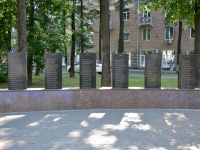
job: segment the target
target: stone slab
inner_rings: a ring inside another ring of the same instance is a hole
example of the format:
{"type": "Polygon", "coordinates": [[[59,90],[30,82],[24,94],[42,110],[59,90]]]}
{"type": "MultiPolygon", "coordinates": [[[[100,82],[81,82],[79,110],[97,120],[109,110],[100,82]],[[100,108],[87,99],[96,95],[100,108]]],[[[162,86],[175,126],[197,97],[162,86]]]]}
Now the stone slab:
{"type": "Polygon", "coordinates": [[[161,54],[149,54],[145,55],[145,86],[143,87],[148,88],[161,88],[161,57],[162,59],[161,54]]]}
{"type": "Polygon", "coordinates": [[[112,82],[113,88],[128,88],[128,54],[113,54],[113,63],[112,82]]]}
{"type": "Polygon", "coordinates": [[[188,54],[180,54],[179,57],[179,76],[178,87],[181,89],[194,89],[195,87],[195,79],[196,63],[196,55],[194,54],[186,55],[188,54]]]}
{"type": "Polygon", "coordinates": [[[80,88],[83,89],[89,89],[96,88],[96,54],[94,53],[81,53],[80,56],[80,88]]]}
{"type": "Polygon", "coordinates": [[[46,53],[45,56],[45,89],[62,89],[62,54],[60,53],[46,53]]]}
{"type": "Polygon", "coordinates": [[[19,90],[26,89],[27,87],[27,56],[25,52],[9,52],[8,55],[8,89],[11,90],[19,90]]]}
{"type": "Polygon", "coordinates": [[[185,109],[200,109],[200,89],[163,89],[143,89],[139,88],[119,89],[82,89],[76,88],[78,89],[66,89],[58,90],[60,89],[50,90],[41,89],[37,90],[33,89],[27,90],[0,90],[0,95],[1,99],[0,104],[0,112],[10,112],[33,111],[56,110],[67,110],[90,109],[97,109],[101,108],[108,109],[119,109],[156,108],[160,108],[185,109]]]}

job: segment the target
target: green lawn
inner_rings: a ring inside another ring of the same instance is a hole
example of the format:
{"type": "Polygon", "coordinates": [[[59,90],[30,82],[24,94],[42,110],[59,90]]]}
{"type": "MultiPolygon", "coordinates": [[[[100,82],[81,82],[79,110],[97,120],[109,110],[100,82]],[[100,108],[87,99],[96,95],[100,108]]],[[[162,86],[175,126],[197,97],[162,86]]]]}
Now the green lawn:
{"type": "MultiPolygon", "coordinates": [[[[71,78],[70,79],[69,74],[63,74],[62,87],[65,88],[75,87],[79,87],[79,74],[75,74],[75,77],[71,78]]],[[[177,88],[177,84],[178,80],[177,78],[162,78],[161,81],[161,87],[166,88],[177,88]]],[[[33,85],[29,88],[44,88],[45,86],[45,75],[43,75],[37,76],[33,75],[33,85]]],[[[129,87],[144,87],[144,77],[129,77],[129,87]]],[[[97,74],[96,77],[96,86],[97,88],[101,87],[101,75],[97,74]]],[[[8,88],[8,83],[0,83],[0,89],[4,89],[8,88]]]]}
{"type": "MultiPolygon", "coordinates": [[[[138,70],[129,70],[129,73],[132,74],[144,74],[144,70],[136,71],[138,70]]],[[[178,73],[168,71],[164,71],[160,73],[163,75],[170,74],[176,74],[178,73]]]]}

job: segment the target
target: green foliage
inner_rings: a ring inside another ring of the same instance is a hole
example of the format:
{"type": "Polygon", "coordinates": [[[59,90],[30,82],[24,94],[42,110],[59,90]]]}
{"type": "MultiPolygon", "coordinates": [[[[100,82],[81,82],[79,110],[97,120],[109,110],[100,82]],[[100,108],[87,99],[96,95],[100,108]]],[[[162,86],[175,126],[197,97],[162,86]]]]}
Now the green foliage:
{"type": "Polygon", "coordinates": [[[4,71],[0,70],[0,83],[5,82],[7,82],[8,78],[7,72],[6,74],[4,71]]]}
{"type": "Polygon", "coordinates": [[[139,11],[140,13],[144,8],[149,11],[150,11],[162,9],[162,12],[163,16],[166,12],[167,16],[165,20],[167,24],[168,23],[175,23],[179,21],[183,22],[184,21],[186,22],[185,27],[186,28],[190,27],[194,22],[195,11],[193,6],[195,2],[195,0],[185,0],[184,2],[181,0],[142,0],[141,3],[139,11]]]}
{"type": "Polygon", "coordinates": [[[82,8],[83,14],[83,18],[80,18],[82,17],[77,15],[79,14],[80,16],[81,12],[81,6],[77,5],[76,8],[76,24],[78,28],[77,29],[74,34],[75,34],[76,38],[76,46],[78,47],[76,51],[76,54],[79,54],[81,51],[81,46],[83,50],[83,51],[86,52],[90,49],[94,48],[94,46],[90,44],[88,43],[90,43],[88,38],[87,35],[90,32],[96,32],[98,31],[94,31],[90,24],[88,24],[88,19],[91,19],[91,21],[95,21],[94,20],[99,18],[99,14],[100,14],[99,10],[94,9],[88,10],[88,8],[84,6],[82,8]],[[82,23],[82,29],[81,26],[81,21],[82,23]]]}
{"type": "Polygon", "coordinates": [[[3,62],[5,63],[0,64],[0,83],[7,82],[8,78],[8,73],[7,69],[6,65],[7,67],[7,62],[3,62]]]}
{"type": "MultiPolygon", "coordinates": [[[[27,23],[28,35],[27,39],[28,43],[28,52],[30,57],[27,58],[30,59],[40,67],[44,67],[44,54],[47,52],[54,52],[58,51],[63,53],[65,57],[65,51],[67,46],[70,45],[70,40],[71,32],[67,32],[66,28],[68,28],[71,21],[69,18],[69,14],[72,12],[68,11],[70,7],[70,2],[67,3],[67,2],[63,0],[45,1],[34,0],[34,11],[35,12],[30,12],[32,11],[30,5],[27,5],[27,14],[30,14],[27,18],[29,21],[27,22],[31,22],[31,18],[32,20],[33,24],[29,23],[28,25],[27,23]],[[31,14],[32,13],[34,13],[34,17],[31,17],[31,14]],[[31,57],[31,55],[33,57],[33,61],[31,57]]],[[[30,0],[30,2],[33,1],[33,0],[30,0]]],[[[29,63],[29,65],[31,64],[33,63],[29,63]]],[[[29,60],[27,61],[30,62],[29,60]]],[[[30,67],[32,66],[27,66],[30,67]]]]}
{"type": "MultiPolygon", "coordinates": [[[[16,0],[7,0],[3,1],[0,1],[0,55],[3,51],[4,54],[5,50],[7,53],[11,48],[11,28],[12,26],[16,26],[16,0]]],[[[1,54],[0,57],[2,56],[1,54]]]]}
{"type": "Polygon", "coordinates": [[[8,51],[12,48],[11,45],[11,27],[16,26],[16,0],[3,0],[5,1],[0,1],[0,83],[5,82],[8,80],[7,63],[7,57],[8,51]]]}
{"type": "MultiPolygon", "coordinates": [[[[118,2],[115,2],[114,6],[116,11],[119,11],[120,5],[120,0],[116,1],[118,2]]],[[[122,7],[124,7],[133,1],[134,0],[124,0],[124,6],[122,7]]]]}

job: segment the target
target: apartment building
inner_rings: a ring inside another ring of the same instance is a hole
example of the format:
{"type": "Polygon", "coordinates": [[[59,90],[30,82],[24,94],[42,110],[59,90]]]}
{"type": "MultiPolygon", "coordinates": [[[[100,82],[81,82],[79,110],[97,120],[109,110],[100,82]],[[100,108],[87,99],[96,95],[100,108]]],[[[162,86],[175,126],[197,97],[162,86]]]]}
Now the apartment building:
{"type": "MultiPolygon", "coordinates": [[[[169,62],[170,60],[174,61],[175,66],[177,62],[177,52],[178,30],[178,24],[165,24],[164,20],[166,16],[161,14],[162,10],[155,11],[149,12],[146,10],[142,10],[144,11],[138,14],[139,3],[140,5],[140,0],[134,1],[130,4],[124,8],[124,50],[126,54],[129,54],[129,66],[133,68],[140,68],[145,67],[145,54],[153,53],[157,53],[161,54],[162,58],[162,68],[169,68],[169,62]]],[[[112,60],[112,54],[117,53],[118,48],[119,28],[120,28],[119,21],[119,12],[115,10],[114,5],[118,0],[112,0],[110,7],[110,40],[111,62],[112,60]]],[[[181,53],[186,54],[193,52],[194,48],[194,30],[191,28],[187,30],[183,30],[182,34],[181,53]]],[[[91,45],[95,45],[93,49],[89,50],[89,52],[95,52],[97,55],[97,60],[99,57],[99,20],[88,20],[88,21],[96,32],[88,33],[88,37],[91,45]]],[[[95,9],[93,8],[99,9],[99,5],[97,0],[88,0],[86,3],[89,9],[95,9]]]]}

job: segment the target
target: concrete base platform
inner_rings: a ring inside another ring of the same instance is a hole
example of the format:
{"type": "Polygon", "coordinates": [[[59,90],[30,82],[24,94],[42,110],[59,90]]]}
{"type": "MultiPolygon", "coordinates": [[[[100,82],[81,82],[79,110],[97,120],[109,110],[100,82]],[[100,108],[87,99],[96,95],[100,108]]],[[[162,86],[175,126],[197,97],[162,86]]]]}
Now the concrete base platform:
{"type": "Polygon", "coordinates": [[[0,90],[0,112],[10,112],[33,111],[56,110],[64,110],[87,109],[124,109],[150,108],[160,108],[193,109],[200,109],[200,89],[185,90],[175,89],[146,89],[140,88],[118,89],[107,88],[93,89],[87,89],[71,88],[69,89],[55,90],[35,89],[31,89],[15,91],[5,90],[0,90]]]}

